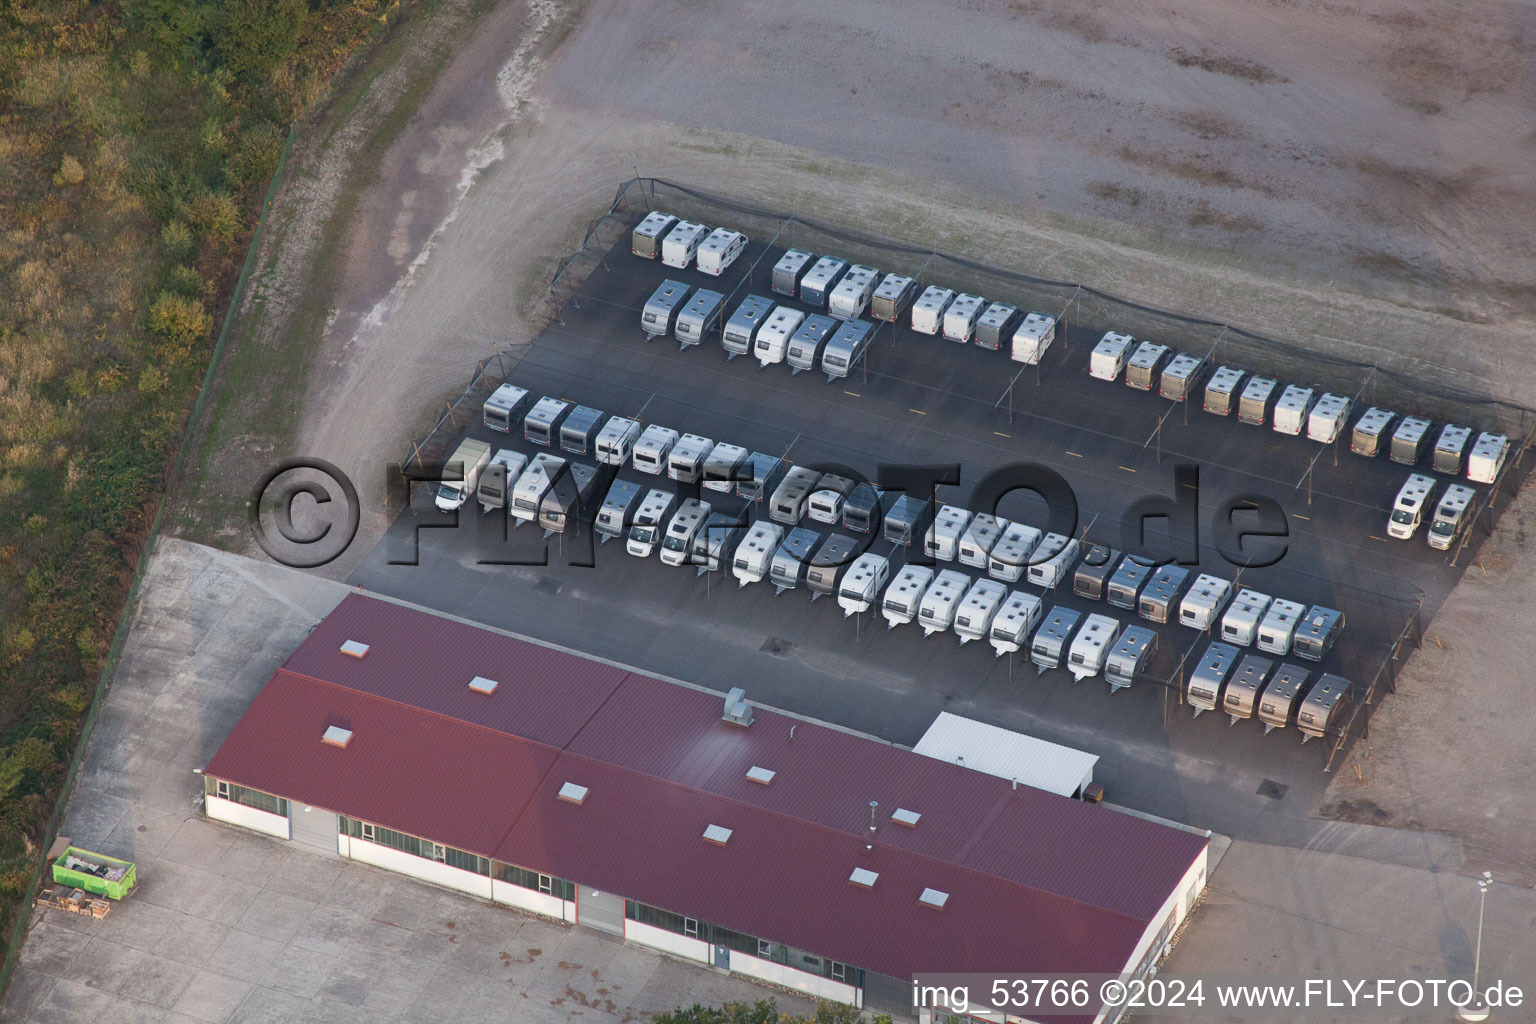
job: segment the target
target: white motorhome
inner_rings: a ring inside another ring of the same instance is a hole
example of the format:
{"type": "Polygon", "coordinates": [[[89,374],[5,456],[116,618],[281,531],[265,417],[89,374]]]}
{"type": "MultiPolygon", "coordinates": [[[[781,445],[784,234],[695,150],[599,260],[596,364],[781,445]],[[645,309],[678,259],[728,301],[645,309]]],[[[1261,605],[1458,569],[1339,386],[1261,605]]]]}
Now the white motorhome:
{"type": "Polygon", "coordinates": [[[707,275],[719,277],[733,264],[745,249],[748,239],[746,235],[738,231],[722,227],[716,229],[706,238],[697,251],[697,269],[707,275]]]}
{"type": "Polygon", "coordinates": [[[1473,447],[1467,462],[1467,478],[1478,483],[1491,484],[1496,480],[1506,461],[1510,450],[1510,440],[1506,435],[1483,432],[1478,437],[1473,447]]]}
{"type": "Polygon", "coordinates": [[[1273,429],[1277,432],[1291,436],[1299,436],[1303,429],[1307,424],[1309,414],[1315,402],[1315,394],[1313,389],[1299,385],[1289,385],[1285,389],[1274,411],[1273,420],[1273,429]]]}
{"type": "Polygon", "coordinates": [[[638,420],[617,416],[610,418],[596,438],[596,459],[599,463],[620,467],[629,460],[634,444],[640,433],[640,426],[638,420]]]}
{"type": "Polygon", "coordinates": [[[1435,485],[1434,479],[1426,475],[1414,473],[1410,475],[1396,496],[1387,526],[1388,535],[1396,539],[1409,540],[1416,533],[1435,485]]]}
{"type": "Polygon", "coordinates": [[[793,375],[816,367],[821,359],[824,348],[838,326],[838,321],[822,314],[809,315],[790,338],[787,347],[786,360],[793,375]]]}
{"type": "Polygon", "coordinates": [[[1240,387],[1246,375],[1246,371],[1231,366],[1220,366],[1212,374],[1206,384],[1204,391],[1203,407],[1206,412],[1223,416],[1231,415],[1236,405],[1240,387]]]}
{"type": "Polygon", "coordinates": [[[754,342],[753,353],[762,367],[781,362],[786,358],[790,338],[805,320],[806,313],[787,305],[777,306],[759,329],[754,342]]]}
{"type": "Polygon", "coordinates": [[[838,601],[845,618],[868,611],[885,586],[889,577],[889,560],[884,556],[866,552],[853,561],[844,574],[838,590],[838,601]]]}
{"type": "Polygon", "coordinates": [[[1131,335],[1111,331],[1106,333],[1091,352],[1089,372],[1092,377],[1112,382],[1117,380],[1125,366],[1131,346],[1136,342],[1131,335]]]}
{"type": "Polygon", "coordinates": [[[981,296],[968,293],[962,293],[954,298],[945,310],[943,318],[943,335],[946,340],[963,344],[969,343],[973,338],[977,321],[988,301],[981,296]]]}
{"type": "Polygon", "coordinates": [[[509,383],[503,383],[485,401],[482,412],[482,422],[485,427],[503,433],[510,433],[514,418],[523,412],[528,400],[529,392],[525,389],[509,383]]]}
{"type": "Polygon", "coordinates": [[[635,470],[652,475],[659,475],[667,469],[669,455],[679,438],[679,432],[659,424],[651,424],[646,427],[634,444],[631,457],[631,464],[635,470]]]}
{"type": "Polygon", "coordinates": [[[766,321],[774,305],[771,300],[759,295],[748,294],[726,322],[721,335],[722,345],[728,356],[728,361],[738,355],[751,352],[757,332],[766,321]]]}
{"type": "Polygon", "coordinates": [[[840,320],[850,320],[861,316],[868,308],[879,277],[879,272],[874,268],[856,264],[851,267],[828,295],[827,310],[829,315],[840,320]]]}
{"type": "Polygon", "coordinates": [[[458,479],[444,479],[439,481],[434,491],[434,501],[437,508],[445,512],[459,509],[477,489],[481,473],[492,457],[490,446],[484,442],[465,437],[444,464],[445,475],[456,475],[458,479]]]}
{"type": "Polygon", "coordinates": [[[677,222],[677,217],[659,211],[650,211],[632,231],[631,249],[633,254],[642,258],[655,259],[660,255],[661,240],[677,222]]]}
{"type": "Polygon", "coordinates": [[[1464,454],[1473,434],[1471,428],[1446,423],[1440,434],[1433,451],[1431,465],[1435,472],[1457,475],[1461,473],[1464,454]]]}
{"type": "Polygon", "coordinates": [[[1038,625],[1043,613],[1044,605],[1037,596],[1022,591],[1012,591],[997,611],[989,632],[989,640],[997,657],[1019,651],[1026,643],[1029,635],[1038,625]]]}
{"type": "Polygon", "coordinates": [[[672,448],[667,457],[667,471],[670,478],[681,483],[695,483],[701,481],[704,462],[714,447],[714,442],[709,438],[685,432],[672,448]]]}
{"type": "Polygon", "coordinates": [[[834,525],[841,521],[844,502],[857,486],[854,480],[831,473],[825,473],[817,482],[807,502],[806,515],[814,521],[834,525]]]}
{"type": "Polygon", "coordinates": [[[1111,645],[1119,628],[1118,620],[1098,612],[1088,616],[1074,638],[1069,649],[1067,665],[1076,683],[1097,674],[1103,669],[1111,645]]]}
{"type": "Polygon", "coordinates": [[[775,264],[772,271],[771,291],[792,298],[797,296],[800,283],[816,259],[812,253],[796,249],[787,249],[775,264]]]}
{"type": "Polygon", "coordinates": [[[1430,547],[1439,550],[1448,550],[1459,535],[1464,526],[1464,517],[1476,492],[1472,488],[1459,484],[1450,484],[1439,502],[1429,528],[1427,542],[1430,547]]]}
{"type": "Polygon", "coordinates": [[[975,333],[975,341],[978,346],[992,350],[1000,349],[1004,340],[1009,338],[1015,324],[1019,317],[1019,310],[1011,304],[1000,302],[993,302],[983,311],[976,324],[975,333]]]}
{"type": "Polygon", "coordinates": [[[795,526],[803,517],[810,494],[823,475],[820,471],[802,466],[794,466],[789,469],[769,498],[769,518],[787,526],[795,526]]]}
{"type": "Polygon", "coordinates": [[[972,519],[973,513],[962,507],[945,504],[940,506],[932,522],[927,529],[924,541],[924,550],[928,557],[941,561],[952,561],[956,557],[960,538],[972,519]]]}
{"type": "Polygon", "coordinates": [[[1282,655],[1289,653],[1300,618],[1306,610],[1305,606],[1297,602],[1276,598],[1270,605],[1259,626],[1257,648],[1273,654],[1282,655]]]}
{"type": "Polygon", "coordinates": [[[677,324],[680,312],[683,308],[691,287],[685,283],[669,279],[662,282],[646,302],[642,310],[641,325],[648,341],[656,337],[671,333],[677,324]]]}
{"type": "Polygon", "coordinates": [[[1213,575],[1201,573],[1196,579],[1180,605],[1179,620],[1183,626],[1203,631],[1211,628],[1231,600],[1234,588],[1230,581],[1213,575]]]}
{"type": "Polygon", "coordinates": [[[961,601],[955,613],[953,629],[963,645],[971,640],[978,640],[987,636],[998,610],[1009,592],[1003,584],[987,579],[978,579],[973,582],[961,601]]]}
{"type": "Polygon", "coordinates": [[[933,580],[935,573],[931,567],[910,564],[903,567],[885,590],[881,606],[882,615],[886,620],[888,629],[910,622],[917,616],[924,594],[933,580]]]}
{"type": "Polygon", "coordinates": [[[1069,570],[1077,558],[1080,547],[1078,539],[1051,532],[1042,538],[1035,557],[1041,559],[1032,563],[1027,570],[1028,583],[1047,589],[1053,589],[1066,579],[1069,570]]]}
{"type": "Polygon", "coordinates": [[[1396,419],[1396,414],[1389,410],[1377,407],[1371,407],[1356,421],[1351,433],[1351,451],[1367,457],[1376,457],[1382,449],[1383,441],[1389,437],[1388,430],[1396,419]]]}
{"type": "Polygon", "coordinates": [[[988,574],[994,579],[1006,582],[1015,582],[1021,578],[1040,543],[1043,535],[1039,529],[1020,522],[1011,522],[988,554],[988,574]]]}
{"type": "Polygon", "coordinates": [[[1150,392],[1158,381],[1159,375],[1163,367],[1172,357],[1173,353],[1169,346],[1150,341],[1142,341],[1136,348],[1129,360],[1126,371],[1126,383],[1129,387],[1150,392]]]}
{"type": "Polygon", "coordinates": [[[685,269],[693,262],[698,250],[709,230],[703,225],[695,222],[679,221],[664,238],[662,248],[662,264],[679,269],[685,269]]]}
{"type": "Polygon", "coordinates": [[[707,336],[720,328],[724,298],[722,293],[706,289],[699,289],[680,310],[675,321],[675,336],[679,343],[680,349],[700,344],[707,336]]]}
{"type": "Polygon", "coordinates": [[[744,447],[724,442],[720,442],[714,446],[703,464],[702,485],[704,489],[728,494],[736,489],[736,485],[744,475],[743,468],[751,455],[744,447]]]}
{"type": "Polygon", "coordinates": [[[1249,425],[1262,426],[1266,424],[1274,405],[1279,384],[1275,379],[1254,376],[1249,379],[1240,396],[1238,404],[1238,421],[1249,425]]]}
{"type": "Polygon", "coordinates": [[[541,398],[533,407],[524,418],[524,433],[525,441],[548,448],[554,445],[558,439],[558,429],[572,408],[568,403],[555,398],[546,396],[541,398]]]}
{"type": "Polygon", "coordinates": [[[1028,312],[1013,333],[1011,348],[1011,359],[1030,365],[1038,365],[1056,337],[1056,317],[1038,312],[1028,312]]]}
{"type": "Polygon", "coordinates": [[[958,560],[963,564],[980,569],[987,568],[990,554],[1007,528],[1011,525],[1009,521],[988,513],[978,513],[973,519],[962,535],[958,550],[958,560]]]}
{"type": "Polygon", "coordinates": [[[709,517],[711,510],[710,503],[690,498],[683,501],[667,525],[660,554],[661,563],[672,566],[681,566],[688,562],[690,552],[705,520],[709,517]]]}
{"type": "Polygon", "coordinates": [[[596,517],[593,528],[602,543],[624,535],[633,520],[639,505],[644,488],[639,483],[618,479],[613,481],[596,517]]]}
{"type": "Polygon", "coordinates": [[[953,290],[936,285],[931,285],[925,289],[912,308],[911,326],[914,331],[929,335],[937,335],[941,329],[944,313],[957,294],[953,290]]]}
{"type": "Polygon", "coordinates": [[[540,512],[542,500],[555,482],[566,470],[566,460],[547,452],[541,452],[535,454],[517,480],[512,492],[512,502],[509,509],[513,527],[536,520],[540,512]]]}
{"type": "Polygon", "coordinates": [[[492,508],[505,508],[511,497],[511,491],[527,464],[527,457],[521,453],[510,449],[502,449],[497,451],[480,475],[476,491],[476,496],[484,511],[489,512],[492,508]]]}
{"type": "Polygon", "coordinates": [[[958,571],[945,569],[939,572],[925,591],[919,607],[919,623],[923,628],[925,636],[950,629],[953,624],[958,604],[965,592],[969,581],[968,577],[958,571]]]}
{"type": "Polygon", "coordinates": [[[760,581],[768,574],[775,552],[783,538],[783,528],[766,520],[759,520],[753,524],[736,547],[732,567],[732,572],[740,587],[760,581]]]}
{"type": "Polygon", "coordinates": [[[831,292],[841,278],[847,267],[847,263],[840,259],[830,256],[819,259],[803,277],[800,286],[800,300],[818,310],[825,310],[831,292]]]}
{"type": "Polygon", "coordinates": [[[646,558],[655,552],[665,529],[679,501],[677,495],[664,489],[656,488],[648,491],[642,500],[627,534],[626,549],[629,554],[637,557],[646,558]]]}
{"type": "Polygon", "coordinates": [[[1342,433],[1351,405],[1350,399],[1344,396],[1325,392],[1313,407],[1307,419],[1307,435],[1309,439],[1324,444],[1333,443],[1342,433]]]}
{"type": "Polygon", "coordinates": [[[896,321],[911,303],[916,292],[916,283],[912,278],[892,273],[886,276],[872,294],[871,303],[871,316],[875,319],[890,322],[896,321]]]}
{"type": "Polygon", "coordinates": [[[1221,622],[1221,640],[1242,647],[1250,646],[1256,638],[1260,622],[1269,608],[1272,600],[1270,596],[1254,590],[1244,588],[1239,590],[1230,607],[1223,616],[1221,622]]]}

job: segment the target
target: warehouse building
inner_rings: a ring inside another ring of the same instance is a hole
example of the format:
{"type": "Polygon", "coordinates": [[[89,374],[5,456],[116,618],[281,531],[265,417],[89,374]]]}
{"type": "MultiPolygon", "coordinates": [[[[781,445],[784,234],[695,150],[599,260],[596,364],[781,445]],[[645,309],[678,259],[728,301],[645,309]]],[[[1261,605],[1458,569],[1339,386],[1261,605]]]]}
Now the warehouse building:
{"type": "Polygon", "coordinates": [[[790,716],[727,702],[712,694],[362,595],[350,595],[316,628],[268,682],[204,770],[206,814],[332,855],[363,861],[511,906],[601,930],[699,962],[813,995],[910,1016],[910,978],[929,972],[1143,972],[1151,969],[1205,884],[1207,838],[790,716]]]}

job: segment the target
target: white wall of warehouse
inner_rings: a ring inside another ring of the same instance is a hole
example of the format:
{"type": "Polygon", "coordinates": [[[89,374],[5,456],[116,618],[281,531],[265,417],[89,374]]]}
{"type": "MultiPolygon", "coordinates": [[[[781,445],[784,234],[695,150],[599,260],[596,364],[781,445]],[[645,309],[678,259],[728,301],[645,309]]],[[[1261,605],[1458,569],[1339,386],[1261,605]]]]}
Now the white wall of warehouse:
{"type": "Polygon", "coordinates": [[[205,796],[205,813],[210,817],[286,840],[291,838],[289,817],[266,812],[210,794],[205,796]]]}
{"type": "Polygon", "coordinates": [[[363,840],[351,840],[345,853],[353,859],[468,893],[490,900],[492,896],[492,881],[490,877],[467,871],[363,840]]]}
{"type": "Polygon", "coordinates": [[[730,970],[823,999],[850,1004],[862,1008],[862,991],[854,986],[805,972],[737,951],[732,949],[730,956],[730,970]]]}
{"type": "Polygon", "coordinates": [[[669,931],[626,918],[624,924],[624,938],[631,940],[692,960],[709,964],[713,962],[711,945],[701,940],[669,931]]]}

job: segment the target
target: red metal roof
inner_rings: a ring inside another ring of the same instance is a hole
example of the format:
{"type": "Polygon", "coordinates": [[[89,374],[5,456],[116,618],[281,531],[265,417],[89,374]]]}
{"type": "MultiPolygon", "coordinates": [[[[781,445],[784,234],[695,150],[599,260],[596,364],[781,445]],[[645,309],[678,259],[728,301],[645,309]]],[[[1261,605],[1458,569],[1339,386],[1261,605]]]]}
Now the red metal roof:
{"type": "Polygon", "coordinates": [[[206,769],[207,774],[557,876],[897,977],[938,970],[1116,971],[1125,964],[1148,923],[1206,844],[1202,837],[1005,781],[858,736],[761,710],[749,729],[723,724],[721,698],[381,601],[352,595],[313,632],[260,694],[206,769]],[[319,741],[330,723],[354,730],[344,751],[319,741]],[[951,894],[942,912],[919,905],[916,896],[928,886],[951,894]],[[580,807],[554,798],[567,780],[590,788],[580,807]],[[881,873],[870,891],[847,884],[855,866],[881,873]],[[709,823],[734,830],[724,848],[700,838],[709,823]],[[494,695],[476,694],[466,684],[476,673],[499,680],[494,695]],[[923,815],[916,829],[895,824],[888,816],[900,806],[923,815]],[[337,652],[348,638],[373,645],[361,661],[337,652]],[[754,764],[777,773],[767,787],[745,777],[754,764]],[[878,801],[873,853],[867,853],[870,800],[878,801]]]}

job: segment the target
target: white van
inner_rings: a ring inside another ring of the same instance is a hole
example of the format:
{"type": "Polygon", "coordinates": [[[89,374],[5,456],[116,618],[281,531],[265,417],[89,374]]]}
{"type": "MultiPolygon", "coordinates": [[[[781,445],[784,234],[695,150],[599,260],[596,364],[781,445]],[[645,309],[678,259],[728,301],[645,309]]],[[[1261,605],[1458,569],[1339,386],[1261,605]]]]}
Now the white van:
{"type": "Polygon", "coordinates": [[[944,313],[957,294],[952,290],[935,284],[926,288],[912,308],[911,326],[914,331],[929,335],[937,335],[941,328],[944,313]]]}
{"type": "Polygon", "coordinates": [[[1028,312],[1013,333],[1011,348],[1011,359],[1030,365],[1037,365],[1041,360],[1055,339],[1056,333],[1056,317],[1037,312],[1028,312]]]}
{"type": "Polygon", "coordinates": [[[471,495],[476,493],[482,470],[490,461],[492,452],[488,443],[465,437],[444,464],[444,472],[456,474],[459,478],[440,480],[434,490],[434,503],[440,511],[452,511],[461,507],[471,495]]]}
{"type": "Polygon", "coordinates": [[[1510,450],[1510,440],[1506,435],[1484,432],[1478,435],[1467,462],[1467,478],[1477,483],[1492,484],[1505,464],[1510,450]]]}
{"type": "Polygon", "coordinates": [[[703,225],[695,222],[679,221],[665,237],[662,247],[662,264],[679,269],[686,269],[693,261],[709,230],[703,225]]]}
{"type": "Polygon", "coordinates": [[[1398,539],[1407,540],[1412,538],[1422,521],[1425,509],[1435,485],[1434,479],[1426,475],[1414,473],[1410,475],[1396,496],[1387,527],[1388,536],[1398,539]]]}
{"type": "Polygon", "coordinates": [[[1047,589],[1053,589],[1065,579],[1069,568],[1076,560],[1080,546],[1077,540],[1051,531],[1043,537],[1035,554],[1037,560],[1027,568],[1028,583],[1047,589]]]}
{"type": "Polygon", "coordinates": [[[1118,620],[1100,612],[1088,616],[1074,638],[1068,652],[1067,665],[1076,683],[1097,674],[1103,669],[1111,644],[1119,628],[1118,620]]]}
{"type": "Polygon", "coordinates": [[[1310,440],[1326,444],[1333,443],[1341,434],[1350,410],[1351,402],[1347,397],[1330,393],[1324,393],[1312,409],[1307,421],[1307,435],[1310,440]]]}
{"type": "Polygon", "coordinates": [[[1038,597],[1023,591],[1012,591],[1004,601],[994,617],[989,633],[989,639],[997,657],[1019,651],[1025,644],[1030,634],[1038,625],[1043,613],[1044,606],[1038,597]]]}
{"type": "Polygon", "coordinates": [[[681,566],[689,562],[689,554],[701,528],[711,511],[710,503],[690,498],[683,501],[667,525],[662,542],[660,557],[662,563],[671,566],[681,566]]]}
{"type": "Polygon", "coordinates": [[[617,416],[613,416],[598,434],[595,445],[596,459],[599,463],[620,467],[629,460],[634,444],[640,433],[640,426],[637,420],[617,416]]]}
{"type": "Polygon", "coordinates": [[[1276,598],[1270,605],[1259,626],[1257,647],[1268,653],[1283,655],[1289,653],[1297,626],[1306,609],[1305,605],[1289,600],[1276,598]]]}
{"type": "Polygon", "coordinates": [[[775,552],[782,540],[784,532],[782,527],[765,520],[759,520],[753,524],[737,546],[732,564],[732,571],[740,588],[759,581],[767,576],[775,552]]]}
{"type": "Polygon", "coordinates": [[[667,457],[667,473],[670,478],[681,483],[695,483],[701,481],[703,464],[714,447],[714,442],[709,438],[685,432],[672,448],[667,457]]]}
{"type": "Polygon", "coordinates": [[[697,251],[697,267],[699,271],[708,275],[718,277],[736,261],[746,247],[748,240],[747,236],[740,232],[722,227],[716,229],[706,238],[697,251]]]}
{"type": "Polygon", "coordinates": [[[981,296],[962,292],[949,304],[944,313],[943,322],[943,336],[950,341],[967,345],[974,336],[976,323],[987,304],[987,300],[981,296]]]}
{"type": "Polygon", "coordinates": [[[924,595],[935,575],[931,567],[910,564],[903,567],[885,590],[881,607],[882,615],[886,620],[888,629],[910,622],[916,617],[924,595]]]}
{"type": "Polygon", "coordinates": [[[1092,377],[1103,380],[1113,382],[1118,379],[1125,366],[1131,346],[1136,342],[1131,335],[1110,331],[1104,335],[1091,353],[1089,372],[1092,377]]]}
{"type": "Polygon", "coordinates": [[[781,305],[776,307],[758,330],[753,345],[753,353],[762,367],[782,362],[786,356],[790,338],[804,321],[806,313],[787,305],[781,305]]]}
{"type": "Polygon", "coordinates": [[[657,424],[652,424],[646,427],[634,444],[631,459],[632,466],[637,471],[653,475],[660,475],[667,467],[669,454],[679,439],[679,431],[657,424]]]}
{"type": "Polygon", "coordinates": [[[843,576],[838,593],[838,601],[845,618],[855,614],[861,614],[869,610],[885,586],[889,577],[889,560],[884,556],[866,552],[853,562],[843,576]]]}
{"type": "Polygon", "coordinates": [[[1430,547],[1439,550],[1448,550],[1455,541],[1463,528],[1465,515],[1475,494],[1472,488],[1459,484],[1450,484],[1439,502],[1429,528],[1427,542],[1430,547]]]}
{"type": "Polygon", "coordinates": [[[880,274],[875,268],[853,264],[828,296],[827,309],[828,315],[841,320],[850,320],[860,317],[868,308],[880,274]]]}
{"type": "Polygon", "coordinates": [[[973,515],[970,511],[962,507],[942,504],[925,534],[924,551],[931,558],[941,561],[953,561],[957,554],[960,537],[969,525],[973,515]]]}
{"type": "Polygon", "coordinates": [[[679,501],[677,494],[657,487],[646,493],[627,533],[626,548],[628,554],[645,559],[655,552],[665,529],[679,501]]]}
{"type": "Polygon", "coordinates": [[[936,632],[949,630],[953,624],[959,602],[966,591],[969,580],[967,576],[955,570],[946,570],[939,572],[926,589],[919,606],[919,622],[926,637],[936,632]]]}
{"type": "Polygon", "coordinates": [[[1008,592],[1003,584],[988,579],[978,579],[973,582],[961,601],[956,613],[953,628],[962,645],[972,640],[979,640],[988,635],[992,622],[1008,592]]]}
{"type": "Polygon", "coordinates": [[[1273,413],[1273,429],[1277,432],[1291,436],[1299,436],[1308,422],[1308,418],[1315,401],[1314,389],[1298,385],[1287,385],[1273,413]]]}

